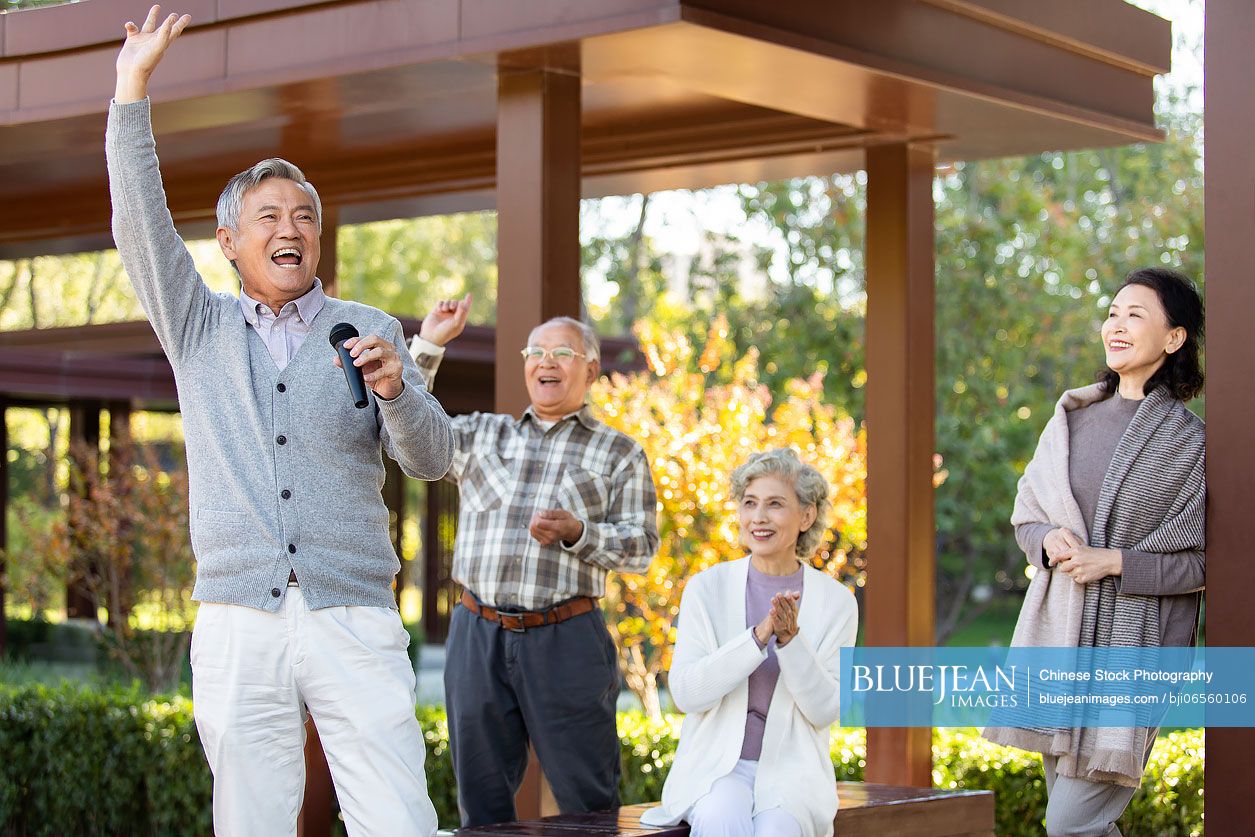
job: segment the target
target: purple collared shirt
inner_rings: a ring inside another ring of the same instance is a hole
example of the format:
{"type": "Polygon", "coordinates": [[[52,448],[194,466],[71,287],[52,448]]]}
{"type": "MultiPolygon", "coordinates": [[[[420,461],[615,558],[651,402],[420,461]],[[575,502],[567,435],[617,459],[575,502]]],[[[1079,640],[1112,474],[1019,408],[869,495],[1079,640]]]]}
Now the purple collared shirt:
{"type": "Polygon", "coordinates": [[[285,304],[277,316],[269,306],[252,299],[241,287],[239,299],[244,318],[255,330],[265,345],[276,366],[280,371],[284,370],[310,331],[312,321],[323,308],[326,298],[321,281],[315,278],[312,288],[304,295],[285,304]]]}

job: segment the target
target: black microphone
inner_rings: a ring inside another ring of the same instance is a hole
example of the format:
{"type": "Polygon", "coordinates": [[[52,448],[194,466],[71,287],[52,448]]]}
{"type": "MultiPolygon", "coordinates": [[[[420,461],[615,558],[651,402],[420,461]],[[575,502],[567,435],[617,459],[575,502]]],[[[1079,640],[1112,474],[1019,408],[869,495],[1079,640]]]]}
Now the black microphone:
{"type": "Polygon", "coordinates": [[[369,403],[366,390],[362,369],[353,365],[355,359],[344,346],[344,342],[350,338],[358,337],[359,333],[353,325],[343,322],[335,325],[330,332],[329,340],[339,357],[344,370],[350,393],[356,408],[365,408],[369,403]]]}

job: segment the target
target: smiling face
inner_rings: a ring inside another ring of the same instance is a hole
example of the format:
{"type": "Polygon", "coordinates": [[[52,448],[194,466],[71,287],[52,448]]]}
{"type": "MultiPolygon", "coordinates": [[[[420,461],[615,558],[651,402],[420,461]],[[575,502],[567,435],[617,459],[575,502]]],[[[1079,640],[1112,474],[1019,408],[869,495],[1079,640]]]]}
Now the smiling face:
{"type": "Polygon", "coordinates": [[[1185,340],[1184,328],[1171,326],[1159,296],[1152,288],[1138,284],[1129,284],[1120,290],[1110,306],[1108,317],[1101,330],[1107,366],[1121,376],[1122,382],[1126,379],[1144,383],[1162,366],[1168,354],[1179,349],[1185,340]]]}
{"type": "Polygon", "coordinates": [[[237,230],[218,227],[217,236],[224,255],[235,263],[245,291],[253,298],[278,312],[284,304],[305,294],[312,287],[320,254],[318,221],[312,197],[293,180],[269,176],[243,195],[237,230]]]}
{"type": "Polygon", "coordinates": [[[796,558],[796,545],[800,534],[810,528],[815,522],[817,511],[814,506],[801,507],[794,486],[777,475],[767,474],[752,480],[747,486],[739,504],[738,515],[741,543],[754,557],[767,561],[796,558]]]}
{"type": "Polygon", "coordinates": [[[538,327],[529,338],[529,345],[549,349],[567,347],[581,354],[569,360],[559,360],[550,355],[541,360],[528,358],[524,362],[524,374],[533,411],[537,417],[547,421],[555,421],[581,409],[585,402],[588,391],[599,372],[599,362],[580,356],[588,353],[578,329],[565,324],[554,323],[538,327]]]}

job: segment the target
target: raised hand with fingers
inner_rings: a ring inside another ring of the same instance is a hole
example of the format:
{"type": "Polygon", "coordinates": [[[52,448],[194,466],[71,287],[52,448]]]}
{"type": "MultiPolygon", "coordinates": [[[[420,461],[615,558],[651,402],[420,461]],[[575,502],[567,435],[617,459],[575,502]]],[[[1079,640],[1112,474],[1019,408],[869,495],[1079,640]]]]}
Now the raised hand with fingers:
{"type": "Polygon", "coordinates": [[[424,319],[421,325],[419,337],[439,346],[444,346],[461,334],[465,327],[471,303],[471,293],[460,300],[441,300],[424,319]]]}
{"type": "Polygon", "coordinates": [[[129,20],[124,26],[126,39],[116,61],[117,81],[115,92],[115,101],[121,104],[139,101],[146,97],[148,81],[170,45],[183,31],[190,22],[190,15],[170,14],[162,21],[160,5],[153,5],[141,27],[129,20]]]}

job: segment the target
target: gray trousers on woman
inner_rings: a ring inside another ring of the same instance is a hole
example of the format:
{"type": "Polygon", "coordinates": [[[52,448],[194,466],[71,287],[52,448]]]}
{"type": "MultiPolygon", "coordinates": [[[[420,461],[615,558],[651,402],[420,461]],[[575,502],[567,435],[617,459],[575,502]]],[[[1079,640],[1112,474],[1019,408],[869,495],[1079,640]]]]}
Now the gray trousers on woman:
{"type": "MultiPolygon", "coordinates": [[[[1116,823],[1138,789],[1104,782],[1091,781],[1086,779],[1058,776],[1056,772],[1057,756],[1042,755],[1048,796],[1046,819],[1046,830],[1048,837],[1121,837],[1121,832],[1116,823]]],[[[1149,736],[1143,762],[1145,767],[1156,738],[1156,731],[1149,736]]]]}

